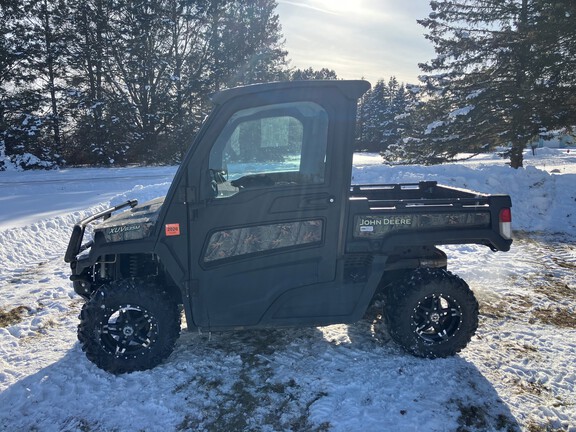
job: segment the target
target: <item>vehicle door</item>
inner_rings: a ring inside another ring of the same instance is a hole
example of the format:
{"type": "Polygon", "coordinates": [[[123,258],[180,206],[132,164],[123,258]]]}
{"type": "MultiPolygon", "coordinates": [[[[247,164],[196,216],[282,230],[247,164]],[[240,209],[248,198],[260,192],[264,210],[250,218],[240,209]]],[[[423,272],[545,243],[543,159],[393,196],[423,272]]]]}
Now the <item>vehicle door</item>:
{"type": "Polygon", "coordinates": [[[317,287],[333,284],[336,277],[337,262],[342,253],[345,206],[350,182],[351,148],[343,152],[344,146],[352,146],[350,129],[355,121],[346,118],[351,102],[343,96],[330,94],[312,98],[303,92],[297,92],[280,102],[273,102],[279,98],[261,98],[256,105],[253,98],[241,99],[222,110],[211,129],[220,131],[213,135],[208,134],[195,156],[202,161],[199,173],[190,173],[192,187],[212,195],[205,203],[192,211],[189,219],[190,245],[190,267],[193,291],[192,307],[196,326],[213,328],[238,327],[313,318],[331,313],[330,298],[317,287]]]}

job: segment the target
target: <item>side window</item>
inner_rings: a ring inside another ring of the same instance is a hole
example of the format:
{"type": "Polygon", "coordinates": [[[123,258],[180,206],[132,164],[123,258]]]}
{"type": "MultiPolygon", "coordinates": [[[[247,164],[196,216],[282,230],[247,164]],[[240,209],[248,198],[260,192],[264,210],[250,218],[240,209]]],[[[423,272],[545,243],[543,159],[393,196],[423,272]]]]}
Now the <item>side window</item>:
{"type": "Polygon", "coordinates": [[[213,146],[210,154],[209,167],[218,198],[224,198],[235,194],[246,188],[263,187],[291,184],[318,184],[324,182],[328,123],[328,116],[325,110],[317,104],[309,102],[297,102],[293,103],[278,104],[242,110],[232,116],[213,146]]]}

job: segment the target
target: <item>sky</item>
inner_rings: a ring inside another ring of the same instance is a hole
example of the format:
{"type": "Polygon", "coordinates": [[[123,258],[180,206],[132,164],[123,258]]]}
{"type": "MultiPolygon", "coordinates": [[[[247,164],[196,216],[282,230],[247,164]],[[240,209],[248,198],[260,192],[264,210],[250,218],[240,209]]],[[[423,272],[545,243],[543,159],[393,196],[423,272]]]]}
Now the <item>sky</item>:
{"type": "Polygon", "coordinates": [[[419,69],[417,63],[429,61],[434,55],[433,45],[424,37],[424,28],[415,21],[427,17],[430,11],[429,0],[279,0],[277,10],[286,41],[285,46],[289,53],[290,66],[294,68],[309,68],[320,69],[324,67],[335,70],[339,78],[350,79],[366,78],[374,85],[378,79],[388,80],[392,75],[405,84],[418,82],[419,69]]]}

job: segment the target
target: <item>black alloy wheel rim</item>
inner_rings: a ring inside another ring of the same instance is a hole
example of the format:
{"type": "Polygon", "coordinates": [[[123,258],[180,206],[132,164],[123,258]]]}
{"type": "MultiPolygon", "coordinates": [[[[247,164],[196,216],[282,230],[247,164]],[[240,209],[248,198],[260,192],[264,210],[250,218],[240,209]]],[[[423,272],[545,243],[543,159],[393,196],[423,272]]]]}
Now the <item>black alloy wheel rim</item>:
{"type": "Polygon", "coordinates": [[[411,321],[412,328],[415,334],[422,339],[428,344],[435,344],[442,343],[448,340],[458,332],[462,318],[462,314],[460,306],[454,299],[449,296],[442,294],[432,294],[421,299],[413,310],[411,321]]]}
{"type": "Polygon", "coordinates": [[[123,305],[111,311],[101,328],[100,337],[101,345],[106,352],[116,357],[135,358],[139,355],[143,355],[153,345],[157,338],[158,334],[158,324],[156,320],[146,309],[139,306],[131,305],[123,305]]]}

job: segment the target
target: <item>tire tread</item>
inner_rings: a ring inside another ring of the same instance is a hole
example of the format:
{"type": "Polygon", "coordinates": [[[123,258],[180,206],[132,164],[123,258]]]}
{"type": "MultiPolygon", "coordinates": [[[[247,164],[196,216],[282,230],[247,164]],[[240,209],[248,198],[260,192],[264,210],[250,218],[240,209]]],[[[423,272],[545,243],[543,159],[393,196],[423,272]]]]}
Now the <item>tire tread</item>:
{"type": "Polygon", "coordinates": [[[181,318],[178,306],[155,282],[141,279],[124,279],[101,286],[84,305],[80,313],[80,321],[77,332],[78,339],[87,358],[98,367],[114,374],[128,373],[133,371],[150,369],[159,364],[171,354],[173,350],[180,333],[181,318]],[[107,305],[118,305],[124,303],[140,304],[153,314],[158,323],[160,334],[158,340],[151,345],[149,350],[138,357],[129,359],[115,356],[104,350],[100,343],[98,328],[106,318],[104,311],[107,305]]]}
{"type": "Polygon", "coordinates": [[[441,358],[454,355],[465,348],[475,333],[478,325],[478,302],[466,282],[456,275],[444,269],[432,269],[422,268],[415,271],[398,283],[392,286],[386,291],[384,313],[391,338],[407,351],[416,356],[428,358],[441,358]],[[445,342],[432,344],[427,343],[411,330],[410,318],[411,312],[418,301],[424,295],[431,294],[437,290],[456,299],[463,313],[461,326],[455,335],[445,342]]]}

